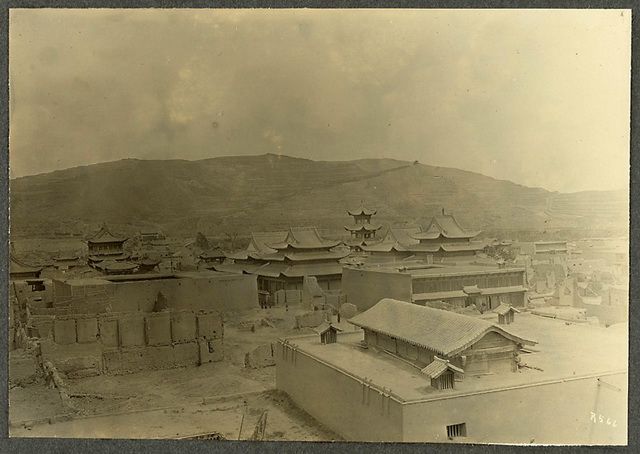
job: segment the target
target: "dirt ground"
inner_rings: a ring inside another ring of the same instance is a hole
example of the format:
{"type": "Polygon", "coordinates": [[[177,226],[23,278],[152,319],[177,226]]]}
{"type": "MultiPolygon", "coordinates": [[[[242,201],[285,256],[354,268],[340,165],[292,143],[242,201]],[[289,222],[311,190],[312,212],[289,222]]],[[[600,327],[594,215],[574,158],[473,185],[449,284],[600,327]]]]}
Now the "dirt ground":
{"type": "Polygon", "coordinates": [[[248,439],[253,433],[256,423],[264,411],[268,412],[264,440],[297,440],[304,441],[339,440],[340,437],[324,428],[316,421],[294,405],[287,396],[275,390],[275,366],[253,369],[245,368],[245,354],[258,346],[268,344],[283,336],[312,332],[292,329],[296,313],[306,312],[305,308],[291,307],[288,311],[284,308],[258,309],[240,314],[226,315],[224,336],[225,356],[223,361],[194,367],[149,371],[124,375],[104,375],[64,380],[70,403],[63,406],[58,390],[47,385],[42,377],[35,373],[33,357],[23,351],[13,351],[10,357],[10,370],[14,379],[10,385],[10,437],[180,438],[201,434],[216,433],[227,439],[237,439],[242,425],[241,439],[248,439]]]}

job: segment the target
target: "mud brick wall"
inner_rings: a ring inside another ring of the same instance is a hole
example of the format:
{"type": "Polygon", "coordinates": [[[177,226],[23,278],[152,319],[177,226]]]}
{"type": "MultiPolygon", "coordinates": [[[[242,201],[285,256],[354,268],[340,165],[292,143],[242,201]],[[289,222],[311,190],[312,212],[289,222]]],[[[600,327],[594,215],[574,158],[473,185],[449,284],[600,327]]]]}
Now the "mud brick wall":
{"type": "Polygon", "coordinates": [[[104,347],[118,347],[119,343],[119,337],[118,322],[117,318],[114,318],[106,316],[101,316],[98,320],[99,334],[99,338],[104,347]]]}
{"type": "MultiPolygon", "coordinates": [[[[99,316],[83,315],[52,317],[42,320],[42,316],[33,319],[31,323],[44,325],[48,323],[52,326],[53,336],[44,356],[63,372],[71,374],[78,373],[128,373],[146,370],[195,365],[222,360],[224,352],[223,343],[224,330],[222,317],[218,312],[206,311],[193,312],[189,311],[167,311],[155,313],[119,313],[103,314],[99,316]],[[74,355],[74,351],[83,352],[93,348],[100,352],[97,361],[95,355],[74,355]]],[[[45,332],[45,328],[40,328],[35,332],[45,332]]]]}
{"type": "Polygon", "coordinates": [[[145,318],[141,314],[139,315],[121,317],[123,318],[118,318],[119,346],[126,347],[130,347],[145,346],[145,318]]]}
{"type": "Polygon", "coordinates": [[[29,318],[28,331],[28,336],[36,338],[45,338],[53,334],[54,316],[32,316],[29,318]]]}
{"type": "Polygon", "coordinates": [[[187,342],[195,340],[197,328],[196,323],[196,315],[192,312],[180,311],[172,313],[171,318],[171,337],[173,342],[176,343],[187,342]]]}
{"type": "Polygon", "coordinates": [[[105,373],[119,374],[139,372],[140,371],[200,365],[200,358],[199,345],[196,341],[187,343],[161,346],[151,346],[132,348],[123,348],[103,351],[103,361],[105,373]]]}
{"type": "Polygon", "coordinates": [[[172,344],[171,329],[171,317],[169,311],[149,314],[146,317],[146,332],[147,344],[151,346],[168,345],[172,344]]]}
{"type": "Polygon", "coordinates": [[[66,318],[60,317],[55,319],[53,324],[54,328],[54,339],[56,343],[64,345],[69,344],[76,343],[77,339],[76,324],[76,320],[72,318],[66,318]]]}
{"type": "Polygon", "coordinates": [[[275,358],[276,344],[270,343],[263,345],[257,347],[253,350],[245,354],[245,368],[258,368],[271,366],[275,366],[275,358]]]}
{"type": "Polygon", "coordinates": [[[323,323],[323,322],[327,320],[327,314],[323,311],[315,311],[296,316],[296,328],[312,327],[316,327],[323,323]]]}
{"type": "Polygon", "coordinates": [[[208,340],[203,339],[198,342],[199,348],[199,354],[200,364],[203,364],[212,362],[221,361],[223,357],[224,352],[222,339],[218,339],[208,340]]]}
{"type": "Polygon", "coordinates": [[[199,338],[203,338],[209,340],[222,339],[224,334],[224,328],[222,318],[219,313],[206,313],[202,312],[197,314],[197,334],[199,338]]]}

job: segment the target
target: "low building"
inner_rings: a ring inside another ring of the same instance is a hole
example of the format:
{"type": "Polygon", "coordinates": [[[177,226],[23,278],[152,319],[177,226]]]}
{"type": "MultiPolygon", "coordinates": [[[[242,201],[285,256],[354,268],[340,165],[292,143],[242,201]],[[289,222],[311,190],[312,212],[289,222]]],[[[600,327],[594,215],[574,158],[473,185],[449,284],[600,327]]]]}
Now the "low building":
{"type": "MultiPolygon", "coordinates": [[[[426,366],[411,360],[412,353],[402,351],[416,346],[416,336],[428,336],[417,325],[404,329],[418,319],[426,323],[426,319],[399,314],[407,310],[431,310],[404,303],[403,309],[384,314],[388,320],[375,322],[395,325],[387,340],[364,340],[369,329],[338,332],[335,343],[323,344],[317,334],[297,336],[280,340],[275,351],[277,389],[286,393],[296,405],[329,429],[350,441],[472,443],[569,444],[623,445],[627,443],[627,333],[626,329],[601,328],[523,313],[518,315],[518,322],[508,328],[512,339],[538,339],[535,349],[521,349],[517,374],[499,367],[494,373],[469,376],[470,358],[466,367],[460,367],[440,353],[426,366]],[[373,347],[383,341],[386,348],[373,347]]],[[[456,344],[460,352],[471,352],[491,337],[503,338],[503,329],[493,323],[490,331],[480,338],[468,335],[457,321],[439,328],[439,334],[423,342],[429,346],[456,344]]]]}
{"type": "Polygon", "coordinates": [[[515,313],[520,313],[520,310],[517,309],[510,305],[502,304],[492,311],[497,314],[498,314],[498,318],[499,324],[510,324],[514,322],[515,318],[515,313]]]}
{"type": "Polygon", "coordinates": [[[366,310],[383,298],[388,297],[423,305],[438,301],[442,301],[454,306],[463,307],[474,305],[480,310],[491,310],[503,303],[523,308],[525,304],[524,268],[503,268],[496,266],[470,265],[452,266],[418,263],[401,262],[357,267],[346,267],[343,272],[342,291],[347,301],[357,306],[360,311],[366,310]]]}
{"type": "Polygon", "coordinates": [[[71,270],[75,268],[86,266],[86,262],[80,259],[79,255],[69,254],[59,254],[53,258],[55,268],[61,271],[67,271],[71,270]]]}
{"type": "Polygon", "coordinates": [[[567,241],[561,240],[556,241],[547,241],[525,242],[521,242],[513,245],[517,250],[518,248],[520,254],[527,255],[539,260],[544,259],[552,255],[568,255],[568,250],[567,241]]]}
{"type": "Polygon", "coordinates": [[[364,329],[364,342],[367,346],[381,349],[410,362],[422,369],[434,362],[436,357],[449,362],[467,376],[490,373],[515,372],[520,349],[525,345],[533,345],[537,343],[520,337],[488,321],[439,309],[434,309],[392,299],[382,299],[373,307],[349,320],[349,323],[364,329]]]}

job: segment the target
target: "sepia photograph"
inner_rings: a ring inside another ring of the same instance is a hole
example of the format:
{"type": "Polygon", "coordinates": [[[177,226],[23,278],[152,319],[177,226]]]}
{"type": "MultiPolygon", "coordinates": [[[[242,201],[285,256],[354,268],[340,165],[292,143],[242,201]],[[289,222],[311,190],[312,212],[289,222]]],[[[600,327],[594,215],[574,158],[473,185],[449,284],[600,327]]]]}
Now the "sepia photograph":
{"type": "Polygon", "coordinates": [[[8,429],[10,438],[220,440],[288,442],[377,442],[520,445],[628,445],[630,117],[631,109],[631,9],[107,9],[13,8],[9,10],[9,216],[7,254],[8,429]]]}

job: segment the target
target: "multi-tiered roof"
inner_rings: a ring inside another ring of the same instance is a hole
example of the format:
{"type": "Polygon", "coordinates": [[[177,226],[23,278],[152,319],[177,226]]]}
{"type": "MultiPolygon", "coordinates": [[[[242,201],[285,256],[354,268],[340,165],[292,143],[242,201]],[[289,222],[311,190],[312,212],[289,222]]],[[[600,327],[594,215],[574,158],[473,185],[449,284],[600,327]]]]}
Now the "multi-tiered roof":
{"type": "Polygon", "coordinates": [[[365,244],[367,240],[371,240],[376,237],[376,233],[381,227],[380,223],[371,222],[371,217],[377,213],[377,210],[368,209],[362,205],[354,210],[348,210],[349,215],[353,216],[353,223],[343,227],[350,232],[350,238],[345,242],[351,246],[356,246],[360,247],[365,244]]]}
{"type": "Polygon", "coordinates": [[[366,252],[393,252],[391,251],[414,253],[471,253],[483,249],[484,244],[472,241],[480,232],[465,230],[451,214],[433,217],[428,227],[424,230],[413,228],[400,229],[391,227],[381,241],[364,245],[362,249],[366,252]]]}
{"type": "Polygon", "coordinates": [[[233,263],[226,262],[220,265],[214,265],[215,269],[219,271],[241,272],[270,277],[290,277],[321,276],[341,274],[343,265],[338,261],[349,255],[348,251],[334,249],[340,242],[322,238],[315,227],[295,227],[283,232],[265,232],[253,233],[247,250],[226,255],[233,263]]]}

